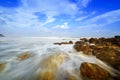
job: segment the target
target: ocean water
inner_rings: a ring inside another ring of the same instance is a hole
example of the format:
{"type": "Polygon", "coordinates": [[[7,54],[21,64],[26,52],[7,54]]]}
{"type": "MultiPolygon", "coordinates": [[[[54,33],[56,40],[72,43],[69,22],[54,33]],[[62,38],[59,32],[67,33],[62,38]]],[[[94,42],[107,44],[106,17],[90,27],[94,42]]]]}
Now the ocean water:
{"type": "Polygon", "coordinates": [[[75,42],[79,40],[78,38],[66,38],[48,37],[23,37],[19,38],[0,38],[0,64],[5,64],[5,68],[0,72],[0,80],[72,80],[68,78],[73,78],[76,80],[82,80],[82,78],[80,72],[80,67],[81,63],[86,62],[94,63],[98,65],[108,71],[113,75],[115,70],[110,67],[103,62],[96,58],[95,56],[91,55],[85,55],[81,52],[76,52],[73,47],[74,44],[59,45],[55,45],[52,43],[59,42],[66,42],[71,41],[75,42]],[[27,58],[23,60],[19,60],[18,57],[19,56],[26,52],[30,54],[30,57],[27,58]]]}

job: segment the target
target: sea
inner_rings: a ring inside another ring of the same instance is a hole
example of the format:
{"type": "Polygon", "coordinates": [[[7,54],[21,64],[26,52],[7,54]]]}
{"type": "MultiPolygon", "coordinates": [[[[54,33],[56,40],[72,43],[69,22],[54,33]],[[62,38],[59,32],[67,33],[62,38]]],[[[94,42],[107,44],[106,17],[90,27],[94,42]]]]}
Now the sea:
{"type": "Polygon", "coordinates": [[[81,40],[78,38],[56,37],[10,37],[2,37],[4,38],[0,38],[0,66],[3,64],[5,64],[4,68],[1,68],[4,70],[0,70],[0,80],[83,80],[81,76],[80,69],[80,67],[83,62],[87,62],[96,64],[98,65],[109,72],[113,75],[114,75],[114,69],[113,69],[105,63],[98,59],[94,56],[92,54],[90,55],[84,55],[83,52],[77,52],[73,47],[75,42],[81,40]],[[62,42],[70,42],[68,41],[73,41],[73,44],[70,44],[56,45],[53,43],[62,42]],[[30,56],[26,58],[22,60],[23,59],[19,59],[19,56],[26,53],[30,56]],[[71,77],[73,78],[75,79],[71,79],[71,77]]]}

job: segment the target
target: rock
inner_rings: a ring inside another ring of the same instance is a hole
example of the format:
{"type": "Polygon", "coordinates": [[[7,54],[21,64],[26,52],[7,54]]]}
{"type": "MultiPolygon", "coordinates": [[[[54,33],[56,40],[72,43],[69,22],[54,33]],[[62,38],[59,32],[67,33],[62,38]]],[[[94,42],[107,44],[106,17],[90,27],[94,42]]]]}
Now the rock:
{"type": "Polygon", "coordinates": [[[46,71],[43,70],[40,74],[38,78],[36,79],[39,80],[55,80],[55,72],[46,70],[46,71]]]}
{"type": "Polygon", "coordinates": [[[80,40],[84,42],[88,42],[89,40],[86,38],[81,38],[80,40]]]}
{"type": "Polygon", "coordinates": [[[73,44],[73,42],[71,41],[69,41],[69,44],[73,44]]]}
{"type": "Polygon", "coordinates": [[[58,45],[67,44],[73,44],[73,42],[71,41],[67,42],[63,42],[57,43],[59,42],[55,43],[54,44],[54,45],[58,45]]]}
{"type": "Polygon", "coordinates": [[[0,34],[0,37],[6,37],[2,34],[0,34]]]}
{"type": "Polygon", "coordinates": [[[30,57],[31,56],[29,52],[26,52],[24,53],[17,57],[19,58],[16,59],[20,60],[24,60],[30,57]]]}
{"type": "Polygon", "coordinates": [[[1,72],[5,69],[6,65],[6,63],[0,63],[0,72],[1,72]]]}
{"type": "Polygon", "coordinates": [[[61,43],[54,43],[54,45],[61,45],[61,43]]]}
{"type": "Polygon", "coordinates": [[[79,41],[77,41],[74,46],[74,49],[77,51],[82,51],[84,46],[86,45],[85,42],[79,41]]]}
{"type": "Polygon", "coordinates": [[[65,80],[77,80],[74,76],[70,76],[65,80]]]}
{"type": "Polygon", "coordinates": [[[97,42],[97,38],[90,38],[89,41],[89,43],[96,44],[97,42]]]}
{"type": "Polygon", "coordinates": [[[57,67],[61,65],[65,60],[67,56],[68,55],[60,53],[58,54],[57,52],[56,54],[48,56],[48,57],[42,60],[40,64],[42,64],[42,68],[43,67],[41,71],[38,73],[38,78],[37,76],[38,80],[59,80],[55,78],[57,78],[56,71],[57,73],[57,67]]]}
{"type": "Polygon", "coordinates": [[[106,71],[97,65],[96,64],[84,62],[84,63],[81,64],[80,70],[83,80],[112,80],[112,76],[110,76],[110,74],[106,71]]]}
{"type": "Polygon", "coordinates": [[[74,46],[74,49],[77,51],[83,51],[83,53],[88,55],[88,54],[92,52],[92,50],[89,45],[84,42],[80,41],[77,41],[74,46]]]}

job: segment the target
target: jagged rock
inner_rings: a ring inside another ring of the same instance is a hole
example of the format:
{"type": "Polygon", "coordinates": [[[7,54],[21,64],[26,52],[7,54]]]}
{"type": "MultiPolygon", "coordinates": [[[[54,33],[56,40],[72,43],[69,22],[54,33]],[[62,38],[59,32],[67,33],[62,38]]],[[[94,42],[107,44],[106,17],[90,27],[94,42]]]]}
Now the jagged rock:
{"type": "Polygon", "coordinates": [[[26,52],[24,53],[17,57],[19,58],[16,59],[20,60],[24,60],[30,57],[31,56],[29,52],[26,52]]]}
{"type": "Polygon", "coordinates": [[[5,69],[6,65],[6,63],[0,63],[0,72],[1,72],[5,69]]]}
{"type": "Polygon", "coordinates": [[[112,80],[112,79],[109,73],[97,65],[96,64],[84,62],[84,63],[81,64],[80,70],[83,80],[112,80]]]}

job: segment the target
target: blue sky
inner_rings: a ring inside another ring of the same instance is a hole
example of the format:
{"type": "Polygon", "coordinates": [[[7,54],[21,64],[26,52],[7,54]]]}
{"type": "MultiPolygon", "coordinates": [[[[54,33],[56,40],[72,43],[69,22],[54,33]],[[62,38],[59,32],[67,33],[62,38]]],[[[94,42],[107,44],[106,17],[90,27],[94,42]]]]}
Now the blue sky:
{"type": "Polygon", "coordinates": [[[0,33],[1,33],[7,36],[55,36],[60,37],[58,36],[67,37],[110,37],[116,35],[120,35],[120,0],[0,0],[0,33]]]}

